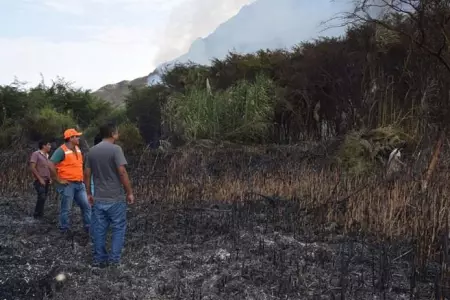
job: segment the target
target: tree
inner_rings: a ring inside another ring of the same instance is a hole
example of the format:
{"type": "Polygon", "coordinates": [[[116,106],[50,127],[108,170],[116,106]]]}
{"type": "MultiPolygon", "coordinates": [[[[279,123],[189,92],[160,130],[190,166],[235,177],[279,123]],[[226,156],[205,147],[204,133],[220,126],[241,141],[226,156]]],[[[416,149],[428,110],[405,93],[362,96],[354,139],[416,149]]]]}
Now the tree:
{"type": "Polygon", "coordinates": [[[130,87],[130,92],[125,101],[127,115],[130,121],[137,123],[140,132],[146,144],[151,146],[153,148],[157,148],[159,145],[159,141],[161,137],[161,106],[164,104],[168,94],[168,88],[163,85],[156,85],[156,86],[140,88],[130,87]]]}
{"type": "Polygon", "coordinates": [[[407,38],[421,50],[437,59],[448,72],[450,72],[449,40],[450,36],[450,0],[356,0],[354,11],[352,12],[343,13],[341,17],[347,22],[355,24],[370,23],[383,29],[385,29],[389,32],[398,34],[407,38]]]}

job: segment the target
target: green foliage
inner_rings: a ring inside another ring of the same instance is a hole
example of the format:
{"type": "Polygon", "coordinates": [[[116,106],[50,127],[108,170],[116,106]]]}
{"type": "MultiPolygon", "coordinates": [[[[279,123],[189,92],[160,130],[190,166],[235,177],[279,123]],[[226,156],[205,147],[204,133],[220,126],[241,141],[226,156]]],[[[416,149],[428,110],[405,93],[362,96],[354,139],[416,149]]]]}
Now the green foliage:
{"type": "Polygon", "coordinates": [[[4,124],[0,126],[0,149],[7,148],[9,148],[20,142],[22,138],[22,130],[21,126],[16,123],[16,124],[11,120],[7,120],[4,124]]]}
{"type": "Polygon", "coordinates": [[[42,82],[34,88],[29,89],[25,89],[22,83],[16,82],[8,86],[0,86],[0,126],[2,132],[0,138],[0,147],[6,147],[13,142],[26,138],[32,141],[36,141],[42,138],[51,139],[55,139],[60,138],[64,130],[70,127],[76,127],[85,128],[98,125],[100,121],[105,119],[109,116],[114,116],[119,118],[120,114],[125,115],[123,111],[115,116],[113,110],[110,104],[91,95],[89,91],[80,89],[76,89],[61,79],[59,79],[48,87],[42,82]]]}
{"type": "Polygon", "coordinates": [[[8,86],[0,86],[0,126],[6,123],[8,119],[16,119],[24,116],[27,111],[27,96],[26,92],[21,89],[17,84],[15,84],[8,86]]]}
{"type": "Polygon", "coordinates": [[[144,140],[143,140],[138,128],[134,123],[126,123],[120,124],[118,129],[120,137],[119,138],[118,144],[122,146],[124,152],[133,154],[139,152],[145,145],[144,140]]]}
{"type": "Polygon", "coordinates": [[[166,86],[173,91],[180,92],[185,92],[187,89],[204,84],[205,81],[208,76],[210,70],[208,67],[192,63],[182,64],[177,63],[175,66],[168,71],[166,70],[162,75],[162,79],[166,86]]]}
{"type": "Polygon", "coordinates": [[[161,132],[161,107],[165,105],[166,100],[169,94],[169,91],[167,87],[162,85],[158,85],[151,87],[147,87],[139,89],[131,88],[130,93],[126,99],[126,111],[128,119],[132,122],[137,124],[140,133],[146,144],[151,144],[158,140],[161,132]]]}
{"type": "Polygon", "coordinates": [[[170,99],[165,112],[165,117],[173,131],[182,133],[187,140],[202,139],[220,139],[234,141],[261,141],[267,138],[272,123],[274,100],[272,93],[275,87],[272,81],[263,75],[257,77],[255,82],[240,81],[225,91],[210,92],[206,87],[196,87],[189,90],[184,94],[173,95],[170,99]]]}
{"type": "Polygon", "coordinates": [[[125,108],[115,108],[109,115],[105,117],[106,121],[108,121],[113,122],[120,125],[121,124],[126,123],[129,121],[127,116],[127,112],[125,108]]]}
{"type": "Polygon", "coordinates": [[[88,145],[93,146],[95,136],[99,133],[99,126],[95,125],[92,125],[83,130],[83,135],[88,145]]]}
{"type": "Polygon", "coordinates": [[[400,129],[392,126],[386,126],[367,131],[352,132],[347,135],[336,157],[338,163],[343,170],[353,175],[364,175],[375,171],[380,167],[384,165],[391,151],[395,148],[407,146],[413,147],[416,142],[413,138],[409,136],[400,129]]]}
{"type": "Polygon", "coordinates": [[[342,169],[350,174],[355,175],[363,175],[368,173],[374,170],[375,161],[371,158],[370,145],[366,142],[368,141],[361,139],[360,133],[354,132],[347,135],[346,136],[343,144],[337,156],[337,161],[341,168],[342,169]]]}
{"type": "Polygon", "coordinates": [[[23,128],[33,140],[46,139],[52,139],[56,137],[61,137],[65,129],[75,127],[76,123],[70,115],[61,113],[58,112],[51,107],[47,107],[40,109],[38,112],[25,116],[23,128]]]}
{"type": "Polygon", "coordinates": [[[43,92],[45,96],[50,102],[53,108],[60,113],[66,113],[72,115],[77,124],[82,127],[86,127],[95,119],[104,117],[110,114],[112,110],[112,106],[108,103],[102,100],[98,99],[91,95],[90,91],[72,88],[70,84],[61,80],[60,80],[47,87],[43,88],[43,92]]]}
{"type": "MultiPolygon", "coordinates": [[[[60,131],[52,120],[49,111],[53,111],[58,121],[69,124],[69,119],[85,130],[86,137],[93,138],[99,124],[112,119],[137,137],[136,147],[142,144],[153,145],[161,139],[169,139],[172,145],[179,144],[177,140],[209,139],[248,143],[297,143],[309,138],[324,139],[349,132],[360,132],[347,137],[347,148],[341,150],[341,163],[357,170],[370,169],[366,162],[353,161],[354,157],[367,155],[373,161],[373,145],[360,135],[361,129],[388,128],[391,124],[415,135],[423,134],[430,122],[437,127],[446,127],[450,114],[448,63],[448,55],[440,29],[433,28],[433,11],[424,16],[424,31],[428,37],[426,45],[429,50],[411,41],[406,34],[420,32],[411,17],[402,13],[392,14],[375,22],[359,23],[349,27],[345,36],[338,38],[321,38],[311,42],[301,42],[291,50],[263,50],[250,54],[229,53],[224,59],[214,59],[210,67],[191,63],[177,65],[162,75],[163,84],[141,88],[131,87],[125,102],[125,109],[116,110],[109,104],[95,97],[88,91],[74,88],[68,83],[60,79],[48,86],[43,83],[27,91],[17,82],[9,86],[0,86],[0,121],[5,143],[20,139],[25,132],[33,139],[37,138],[38,130],[50,135],[60,131]],[[11,120],[22,120],[17,126],[11,120]],[[325,133],[324,123],[330,133],[325,133]]],[[[135,149],[131,139],[125,143],[135,149]]],[[[128,134],[122,137],[128,140],[128,134]]]]}

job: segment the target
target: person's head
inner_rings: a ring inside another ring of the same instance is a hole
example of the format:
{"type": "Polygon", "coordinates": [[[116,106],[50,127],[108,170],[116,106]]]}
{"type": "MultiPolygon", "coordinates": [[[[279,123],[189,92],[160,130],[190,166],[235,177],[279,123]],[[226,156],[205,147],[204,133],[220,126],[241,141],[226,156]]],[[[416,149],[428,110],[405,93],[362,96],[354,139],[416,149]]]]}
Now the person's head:
{"type": "Polygon", "coordinates": [[[70,143],[74,145],[79,145],[80,143],[80,136],[83,134],[72,128],[69,129],[67,129],[64,133],[64,139],[66,143],[70,143]]]}
{"type": "Polygon", "coordinates": [[[118,128],[114,123],[107,123],[101,126],[100,127],[100,135],[102,139],[107,139],[113,141],[115,141],[119,139],[119,135],[118,128]]]}
{"type": "Polygon", "coordinates": [[[50,141],[46,140],[41,140],[40,142],[39,140],[38,146],[39,150],[40,150],[45,153],[49,153],[51,149],[51,145],[50,141]]]}

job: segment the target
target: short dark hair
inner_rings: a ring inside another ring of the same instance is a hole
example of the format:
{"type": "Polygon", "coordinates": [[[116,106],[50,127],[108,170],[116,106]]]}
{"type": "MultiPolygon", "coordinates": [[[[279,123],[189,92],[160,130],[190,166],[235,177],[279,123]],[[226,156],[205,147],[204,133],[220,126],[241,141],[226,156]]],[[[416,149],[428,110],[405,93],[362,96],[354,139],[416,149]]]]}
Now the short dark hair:
{"type": "Polygon", "coordinates": [[[101,137],[100,133],[96,135],[94,139],[94,145],[96,145],[102,141],[102,135],[101,137]]]}
{"type": "Polygon", "coordinates": [[[50,143],[50,141],[45,139],[42,140],[41,139],[38,143],[38,147],[40,151],[45,145],[46,145],[50,143]]]}
{"type": "Polygon", "coordinates": [[[111,138],[117,131],[117,125],[114,123],[110,122],[100,126],[100,137],[103,139],[107,138],[111,138]]]}

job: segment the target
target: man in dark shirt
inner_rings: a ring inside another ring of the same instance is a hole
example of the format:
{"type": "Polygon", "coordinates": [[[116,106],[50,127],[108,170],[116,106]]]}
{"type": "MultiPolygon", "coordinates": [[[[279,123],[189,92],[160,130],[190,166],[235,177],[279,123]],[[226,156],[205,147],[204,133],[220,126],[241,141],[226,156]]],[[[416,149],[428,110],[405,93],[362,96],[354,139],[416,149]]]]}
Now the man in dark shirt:
{"type": "Polygon", "coordinates": [[[134,204],[134,197],[126,169],[127,162],[125,158],[121,147],[114,142],[120,137],[116,126],[112,124],[108,124],[100,127],[100,133],[102,138],[101,142],[91,148],[87,157],[86,166],[84,176],[89,201],[92,206],[91,234],[93,242],[94,265],[102,267],[109,263],[115,265],[119,265],[125,238],[126,224],[126,214],[127,204],[134,204]],[[106,249],[106,235],[110,225],[112,228],[112,233],[111,250],[109,254],[106,249]],[[91,177],[95,186],[95,199],[92,193],[90,185],[91,177]]]}
{"type": "Polygon", "coordinates": [[[37,219],[43,217],[44,208],[45,204],[48,194],[49,185],[51,184],[51,179],[49,165],[49,153],[51,149],[51,145],[49,141],[44,140],[39,142],[38,147],[39,149],[31,154],[30,161],[30,169],[33,175],[34,179],[33,185],[37,193],[37,199],[34,213],[33,217],[37,219]]]}

